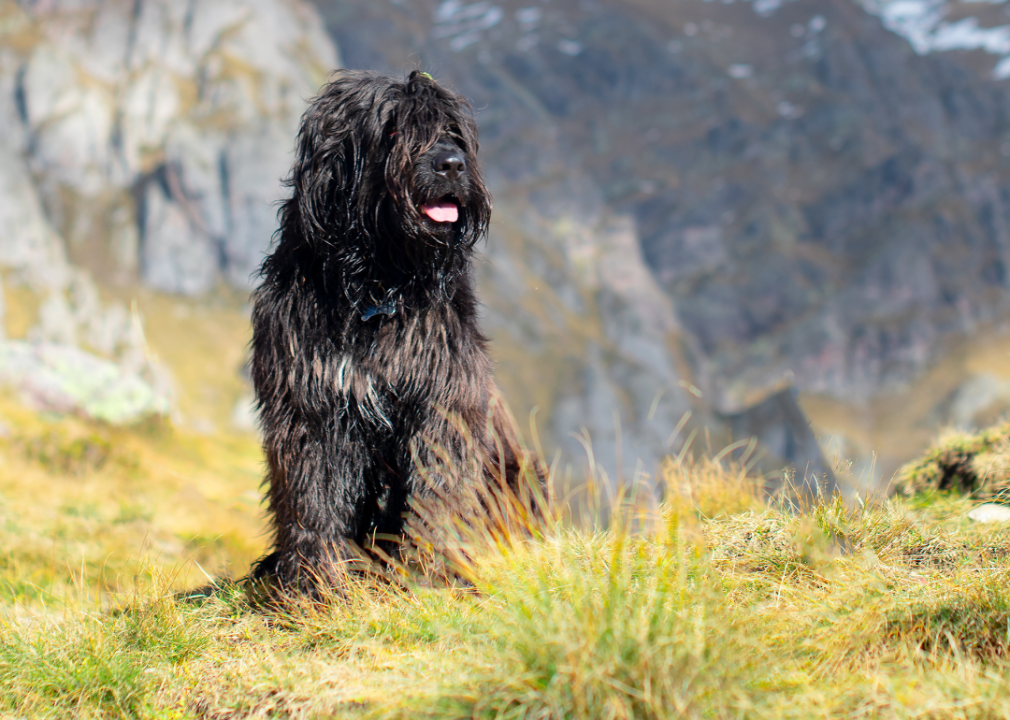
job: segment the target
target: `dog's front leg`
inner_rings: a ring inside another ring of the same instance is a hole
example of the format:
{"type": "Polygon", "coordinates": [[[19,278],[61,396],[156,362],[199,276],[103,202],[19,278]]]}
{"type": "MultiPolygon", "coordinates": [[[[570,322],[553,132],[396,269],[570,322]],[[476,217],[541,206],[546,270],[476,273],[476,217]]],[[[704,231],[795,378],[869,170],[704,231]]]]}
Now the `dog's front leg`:
{"type": "Polygon", "coordinates": [[[331,424],[320,424],[294,419],[282,425],[282,432],[268,433],[264,439],[268,462],[269,504],[274,522],[274,551],[258,564],[254,577],[276,579],[283,588],[303,592],[313,592],[318,587],[335,585],[348,564],[360,557],[354,542],[363,533],[362,522],[367,496],[365,479],[367,454],[331,424]]]}

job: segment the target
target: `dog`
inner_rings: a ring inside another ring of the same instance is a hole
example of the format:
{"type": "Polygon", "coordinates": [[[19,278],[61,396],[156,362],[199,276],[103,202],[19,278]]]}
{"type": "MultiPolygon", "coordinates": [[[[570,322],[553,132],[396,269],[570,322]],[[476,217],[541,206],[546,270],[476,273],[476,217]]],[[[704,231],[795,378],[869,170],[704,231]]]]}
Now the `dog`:
{"type": "Polygon", "coordinates": [[[440,85],[427,73],[414,71],[404,80],[369,72],[343,70],[334,75],[303,115],[292,171],[286,181],[293,195],[281,205],[275,247],[261,267],[261,283],[254,293],[251,367],[267,464],[268,505],[273,531],[273,549],[254,566],[252,576],[293,592],[313,592],[322,584],[335,582],[343,562],[359,558],[361,550],[387,542],[384,558],[400,536],[414,500],[450,497],[470,484],[504,485],[516,492],[526,475],[542,487],[544,470],[522,447],[493,379],[487,341],[479,326],[471,263],[475,244],[486,236],[493,202],[477,164],[478,131],[467,100],[440,85]]]}

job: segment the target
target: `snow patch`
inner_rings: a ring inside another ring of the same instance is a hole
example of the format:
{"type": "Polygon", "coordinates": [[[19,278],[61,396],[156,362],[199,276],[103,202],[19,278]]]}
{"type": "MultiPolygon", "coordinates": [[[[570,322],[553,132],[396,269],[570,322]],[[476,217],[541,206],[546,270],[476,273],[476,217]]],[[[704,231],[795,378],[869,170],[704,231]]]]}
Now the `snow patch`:
{"type": "MultiPolygon", "coordinates": [[[[981,27],[977,18],[969,17],[953,22],[945,20],[953,3],[948,0],[862,0],[863,8],[871,14],[880,17],[885,28],[907,39],[918,54],[956,50],[981,50],[1001,57],[992,71],[992,78],[999,80],[1010,78],[1010,24],[991,27],[981,27]]],[[[987,4],[1003,4],[1008,0],[987,0],[987,4]]]]}
{"type": "Polygon", "coordinates": [[[793,2],[796,0],[744,0],[751,3],[755,13],[762,17],[770,17],[787,2],[793,2]]]}
{"type": "Polygon", "coordinates": [[[803,113],[803,109],[790,102],[782,100],[776,104],[776,112],[782,117],[788,119],[792,119],[800,117],[803,113]]]}
{"type": "Polygon", "coordinates": [[[450,49],[457,52],[480,41],[484,32],[496,26],[504,16],[504,11],[499,7],[488,2],[465,4],[457,0],[446,0],[437,7],[434,17],[435,24],[431,35],[437,39],[448,39],[450,49]]]}
{"type": "Polygon", "coordinates": [[[529,7],[525,8],[521,8],[515,12],[515,18],[521,25],[528,26],[534,26],[539,23],[543,16],[543,12],[540,8],[534,7],[529,7]]]}
{"type": "Polygon", "coordinates": [[[582,45],[576,41],[566,39],[558,40],[557,47],[559,51],[567,55],[574,57],[580,54],[583,49],[582,45]]]}

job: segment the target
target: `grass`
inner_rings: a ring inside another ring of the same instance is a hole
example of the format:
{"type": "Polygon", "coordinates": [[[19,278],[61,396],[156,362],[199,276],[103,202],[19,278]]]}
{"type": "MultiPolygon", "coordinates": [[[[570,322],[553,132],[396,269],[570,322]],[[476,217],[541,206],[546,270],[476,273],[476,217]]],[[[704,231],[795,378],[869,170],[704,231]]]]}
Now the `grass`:
{"type": "MultiPolygon", "coordinates": [[[[226,584],[206,602],[185,600],[178,591],[207,581],[191,562],[197,558],[210,575],[240,572],[263,547],[256,504],[240,507],[245,519],[213,542],[206,535],[236,513],[222,489],[214,499],[207,466],[233,464],[241,470],[216,482],[234,493],[254,481],[255,462],[237,444],[223,460],[211,461],[200,439],[163,427],[110,430],[71,419],[24,416],[2,445],[4,586],[0,607],[0,718],[727,718],[894,717],[966,718],[1010,716],[1010,530],[965,519],[973,499],[941,490],[848,506],[837,497],[797,510],[762,501],[755,486],[739,473],[707,460],[667,464],[665,501],[652,512],[633,502],[604,529],[553,523],[531,540],[492,545],[471,537],[473,588],[401,587],[358,576],[328,605],[293,604],[272,613],[251,609],[241,588],[226,584]],[[183,489],[190,483],[205,490],[203,515],[195,515],[183,489]]],[[[0,408],[9,420],[18,411],[11,400],[0,408]]]]}
{"type": "Polygon", "coordinates": [[[666,463],[664,501],[658,508],[634,497],[602,528],[555,522],[530,540],[492,545],[470,537],[472,589],[400,586],[354,577],[328,606],[295,604],[269,613],[251,608],[241,589],[222,580],[241,576],[267,546],[260,498],[261,454],[254,436],[227,429],[234,404],[248,391],[238,376],[247,326],[238,299],[223,294],[210,308],[143,293],[134,298],[150,323],[149,341],[177,380],[175,421],[122,429],[24,409],[12,395],[0,395],[0,718],[776,718],[969,718],[1010,716],[1010,529],[971,523],[965,516],[979,498],[994,495],[1010,475],[1005,429],[945,438],[903,474],[905,493],[891,499],[861,500],[854,507],[830,498],[800,509],[763,501],[757,484],[734,469],[704,460],[666,463]],[[222,589],[202,603],[178,593],[209,581],[222,589]]]}
{"type": "Polygon", "coordinates": [[[205,582],[204,572],[214,577],[244,573],[250,562],[261,554],[267,541],[260,505],[261,454],[255,438],[238,435],[206,436],[176,429],[167,423],[119,429],[69,416],[51,416],[26,410],[9,395],[0,395],[0,586],[0,604],[17,602],[18,613],[44,606],[61,606],[64,597],[118,595],[131,591],[140,579],[158,571],[175,574],[179,584],[205,582]]]}

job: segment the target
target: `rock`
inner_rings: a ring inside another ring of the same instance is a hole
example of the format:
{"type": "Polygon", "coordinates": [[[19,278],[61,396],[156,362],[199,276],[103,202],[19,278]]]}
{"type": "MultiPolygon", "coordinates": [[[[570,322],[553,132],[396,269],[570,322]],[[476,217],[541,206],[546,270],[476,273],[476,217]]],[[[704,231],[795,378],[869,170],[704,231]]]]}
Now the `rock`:
{"type": "Polygon", "coordinates": [[[138,209],[142,230],[142,244],[140,252],[141,274],[148,286],[165,292],[196,295],[206,292],[213,286],[220,270],[220,252],[212,235],[200,231],[200,218],[190,200],[184,196],[178,170],[170,166],[161,166],[144,184],[138,209]]]}
{"type": "Polygon", "coordinates": [[[0,341],[0,382],[16,387],[28,403],[37,408],[65,412],[77,412],[94,419],[116,424],[129,424],[151,416],[166,415],[170,409],[167,399],[157,394],[149,384],[136,375],[124,373],[119,366],[72,346],[52,343],[31,344],[23,341],[0,341]]]}
{"type": "Polygon", "coordinates": [[[1010,176],[991,150],[1002,142],[1005,90],[952,55],[921,55],[858,5],[841,0],[766,5],[759,21],[751,3],[721,5],[680,3],[647,12],[634,2],[611,2],[604,8],[570,0],[539,9],[536,18],[502,9],[489,27],[470,28],[477,4],[421,2],[407,6],[386,1],[364,6],[317,0],[351,65],[399,68],[414,53],[473,98],[479,113],[485,159],[500,192],[532,188],[528,203],[556,218],[559,206],[596,204],[630,217],[644,262],[675,308],[679,325],[694,343],[696,367],[713,382],[702,389],[722,412],[739,412],[757,396],[773,393],[788,372],[801,390],[861,401],[915,378],[961,333],[1010,313],[1006,266],[1010,255],[1010,176]],[[725,58],[752,68],[745,78],[727,78],[725,58]],[[561,39],[580,44],[577,58],[557,49],[561,39]]]}
{"type": "Polygon", "coordinates": [[[274,0],[222,0],[213,3],[175,2],[168,0],[122,0],[82,6],[73,0],[6,8],[8,33],[35,41],[15,43],[5,68],[9,94],[0,100],[14,107],[13,123],[24,142],[23,148],[34,174],[49,218],[65,239],[72,258],[105,281],[128,282],[132,273],[154,288],[191,295],[207,292],[220,277],[247,288],[276,227],[274,203],[284,195],[280,180],[290,166],[294,134],[305,103],[339,61],[313,9],[303,3],[274,0]]]}
{"type": "MultiPolygon", "coordinates": [[[[0,143],[0,225],[5,229],[0,235],[0,267],[15,270],[36,291],[43,293],[67,286],[71,272],[63,243],[46,216],[40,199],[19,148],[9,143],[0,143]]],[[[4,112],[4,103],[0,100],[0,122],[16,126],[10,107],[4,112]]]]}
{"type": "Polygon", "coordinates": [[[729,426],[736,441],[733,454],[745,464],[752,461],[759,463],[761,453],[771,453],[773,457],[764,463],[780,467],[789,466],[795,467],[795,477],[791,479],[797,491],[809,497],[829,498],[840,490],[831,467],[807,419],[797,401],[795,388],[785,388],[760,403],[739,413],[722,417],[729,426]],[[748,442],[752,437],[760,447],[750,447],[748,442]]]}
{"type": "MultiPolygon", "coordinates": [[[[0,238],[0,264],[19,269],[9,281],[38,284],[45,309],[33,339],[80,343],[117,359],[143,357],[125,309],[97,309],[70,264],[86,268],[101,282],[142,282],[160,290],[199,296],[221,280],[246,289],[276,226],[274,213],[300,112],[338,58],[320,17],[352,66],[401,71],[419,62],[473,100],[481,130],[483,163],[497,200],[487,265],[479,278],[503,383],[520,416],[537,406],[552,444],[578,455],[584,427],[610,476],[646,473],[680,441],[667,442],[683,416],[729,434],[730,421],[774,397],[784,384],[858,404],[910,382],[976,327],[1006,325],[1010,312],[1010,170],[993,149],[1004,147],[1006,92],[976,53],[921,54],[943,45],[941,18],[914,37],[890,0],[854,4],[844,0],[645,4],[623,0],[556,0],[533,7],[451,1],[233,0],[205,3],[157,0],[4,4],[0,36],[0,119],[12,129],[0,156],[0,221],[14,230],[0,238]]],[[[967,385],[949,410],[960,417],[1002,406],[1002,394],[988,385],[967,385]]]]}
{"type": "Polygon", "coordinates": [[[687,390],[681,370],[686,367],[674,310],[644,265],[630,218],[606,212],[569,211],[547,219],[506,194],[496,199],[496,213],[510,221],[493,225],[484,262],[479,263],[479,288],[485,303],[484,329],[491,334],[498,379],[523,425],[535,407],[541,443],[551,453],[561,449],[561,474],[568,464],[575,479],[588,470],[612,488],[618,480],[656,480],[660,459],[679,450],[693,428],[718,424],[701,401],[687,390]]]}
{"type": "Polygon", "coordinates": [[[967,378],[955,391],[944,405],[944,415],[948,416],[955,427],[967,430],[978,429],[988,423],[978,421],[979,416],[985,416],[987,421],[1004,414],[1010,407],[1010,381],[1002,379],[988,373],[982,373],[967,378]]]}
{"type": "MultiPolygon", "coordinates": [[[[275,229],[274,212],[305,97],[311,96],[337,62],[335,49],[310,6],[277,0],[223,0],[213,3],[118,0],[96,4],[58,0],[44,3],[0,2],[0,120],[6,132],[0,147],[0,262],[8,286],[27,286],[39,299],[39,316],[27,337],[36,347],[78,347],[102,354],[123,378],[144,377],[157,388],[156,395],[168,398],[172,381],[167,369],[152,360],[144,342],[140,318],[117,302],[101,303],[95,281],[123,285],[141,281],[158,290],[195,295],[210,290],[221,278],[247,288],[275,229]]],[[[83,405],[68,386],[42,379],[30,393],[41,404],[72,405],[100,417],[117,418],[117,410],[83,405]]]]}
{"type": "Polygon", "coordinates": [[[983,523],[995,523],[1010,522],[1010,507],[993,503],[986,503],[976,507],[967,513],[967,517],[976,522],[983,523]]]}

